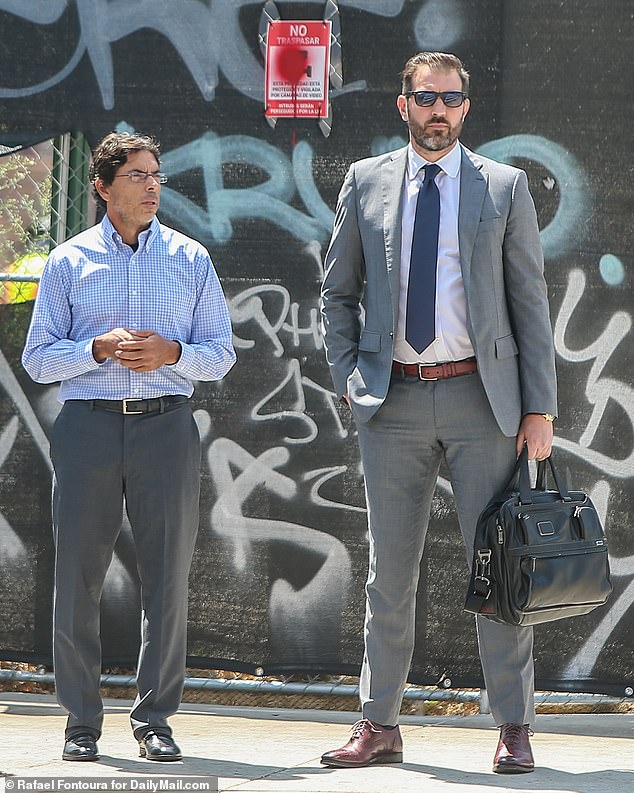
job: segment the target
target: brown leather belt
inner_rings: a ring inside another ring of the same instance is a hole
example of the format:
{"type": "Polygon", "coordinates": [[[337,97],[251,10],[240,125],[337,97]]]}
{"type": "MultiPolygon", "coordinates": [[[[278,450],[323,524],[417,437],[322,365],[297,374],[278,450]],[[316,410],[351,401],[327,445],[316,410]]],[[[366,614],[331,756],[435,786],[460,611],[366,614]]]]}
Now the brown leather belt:
{"type": "Polygon", "coordinates": [[[409,364],[393,361],[392,368],[392,373],[414,377],[422,380],[434,380],[445,379],[474,373],[477,369],[477,363],[475,358],[470,358],[464,360],[431,365],[417,364],[409,364]]]}

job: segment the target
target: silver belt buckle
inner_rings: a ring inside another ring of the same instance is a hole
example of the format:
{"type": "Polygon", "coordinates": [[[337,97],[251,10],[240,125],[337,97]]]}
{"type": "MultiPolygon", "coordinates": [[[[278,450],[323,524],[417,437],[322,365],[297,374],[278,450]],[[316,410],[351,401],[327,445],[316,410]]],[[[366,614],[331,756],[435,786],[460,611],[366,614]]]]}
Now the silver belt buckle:
{"type": "Polygon", "coordinates": [[[145,400],[138,398],[129,398],[122,400],[123,404],[123,415],[139,415],[143,413],[143,411],[137,410],[132,410],[128,408],[128,403],[140,402],[145,400]]]}
{"type": "Polygon", "coordinates": [[[426,368],[426,365],[419,364],[418,367],[418,371],[419,379],[422,381],[435,381],[439,379],[438,377],[423,377],[422,372],[423,368],[426,368]]]}

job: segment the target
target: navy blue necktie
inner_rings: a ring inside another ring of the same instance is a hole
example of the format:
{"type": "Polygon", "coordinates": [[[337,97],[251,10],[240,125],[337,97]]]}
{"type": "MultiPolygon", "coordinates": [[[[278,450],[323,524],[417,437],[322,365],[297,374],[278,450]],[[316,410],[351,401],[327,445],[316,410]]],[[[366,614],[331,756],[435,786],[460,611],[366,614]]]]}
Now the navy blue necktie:
{"type": "Polygon", "coordinates": [[[406,340],[419,354],[430,345],[435,337],[435,312],[436,278],[440,208],[440,196],[434,178],[441,169],[437,164],[425,165],[425,174],[417,199],[411,252],[407,299],[406,332],[406,340]]]}

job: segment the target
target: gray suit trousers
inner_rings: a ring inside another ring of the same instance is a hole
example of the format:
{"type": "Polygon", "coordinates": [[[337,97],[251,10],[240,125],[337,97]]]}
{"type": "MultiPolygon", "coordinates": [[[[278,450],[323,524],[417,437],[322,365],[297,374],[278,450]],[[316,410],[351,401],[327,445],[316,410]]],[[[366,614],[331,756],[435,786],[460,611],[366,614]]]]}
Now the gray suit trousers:
{"type": "MultiPolygon", "coordinates": [[[[515,464],[515,438],[506,437],[497,426],[478,373],[444,380],[428,381],[393,374],[386,400],[369,422],[357,422],[369,517],[370,552],[365,629],[365,651],[360,685],[363,716],[383,725],[396,725],[414,647],[416,590],[433,495],[442,458],[448,468],[467,560],[470,567],[477,518],[491,496],[506,484],[515,464]]],[[[480,656],[492,713],[497,725],[507,722],[529,724],[534,721],[533,628],[504,626],[479,617],[477,621],[480,656]]]]}
{"type": "Polygon", "coordinates": [[[100,602],[105,578],[121,526],[124,499],[134,538],[142,601],[141,645],[137,673],[138,695],[131,711],[132,728],[138,738],[150,728],[171,735],[166,719],[179,708],[184,678],[186,650],[188,579],[199,520],[200,438],[189,404],[168,407],[163,414],[124,415],[91,408],[91,402],[66,401],[56,421],[51,438],[51,455],[54,467],[53,524],[56,552],[53,638],[55,677],[58,701],[68,712],[66,737],[85,731],[100,736],[104,711],[100,695],[101,651],[99,628],[100,602]]]}

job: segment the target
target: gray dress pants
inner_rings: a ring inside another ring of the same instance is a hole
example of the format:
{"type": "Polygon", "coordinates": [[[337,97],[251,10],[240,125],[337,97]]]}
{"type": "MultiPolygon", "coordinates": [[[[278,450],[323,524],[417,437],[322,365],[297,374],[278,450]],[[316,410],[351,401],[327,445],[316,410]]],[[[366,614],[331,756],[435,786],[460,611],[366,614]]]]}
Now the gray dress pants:
{"type": "Polygon", "coordinates": [[[167,406],[164,413],[124,415],[93,408],[91,401],[66,401],[55,423],[51,440],[51,456],[54,468],[53,501],[53,525],[56,555],[53,630],[54,667],[58,701],[68,713],[66,737],[86,731],[100,737],[104,711],[100,694],[101,653],[99,614],[104,581],[121,527],[124,499],[134,538],[142,601],[141,645],[137,673],[138,695],[131,711],[132,728],[137,739],[150,729],[171,735],[166,719],[178,709],[183,687],[186,653],[188,578],[199,521],[200,437],[189,404],[167,406]]]}
{"type": "MultiPolygon", "coordinates": [[[[357,424],[366,488],[370,541],[369,573],[366,588],[365,652],[360,683],[363,716],[383,725],[397,724],[403,689],[409,670],[414,646],[416,591],[432,499],[442,458],[447,464],[469,567],[471,563],[476,521],[488,500],[506,484],[516,462],[515,439],[504,436],[497,426],[478,373],[443,380],[425,381],[402,375],[393,375],[387,399],[369,422],[357,424]]],[[[480,657],[493,717],[498,725],[507,722],[524,724],[534,722],[533,630],[529,627],[512,627],[477,618],[480,657]]]]}

